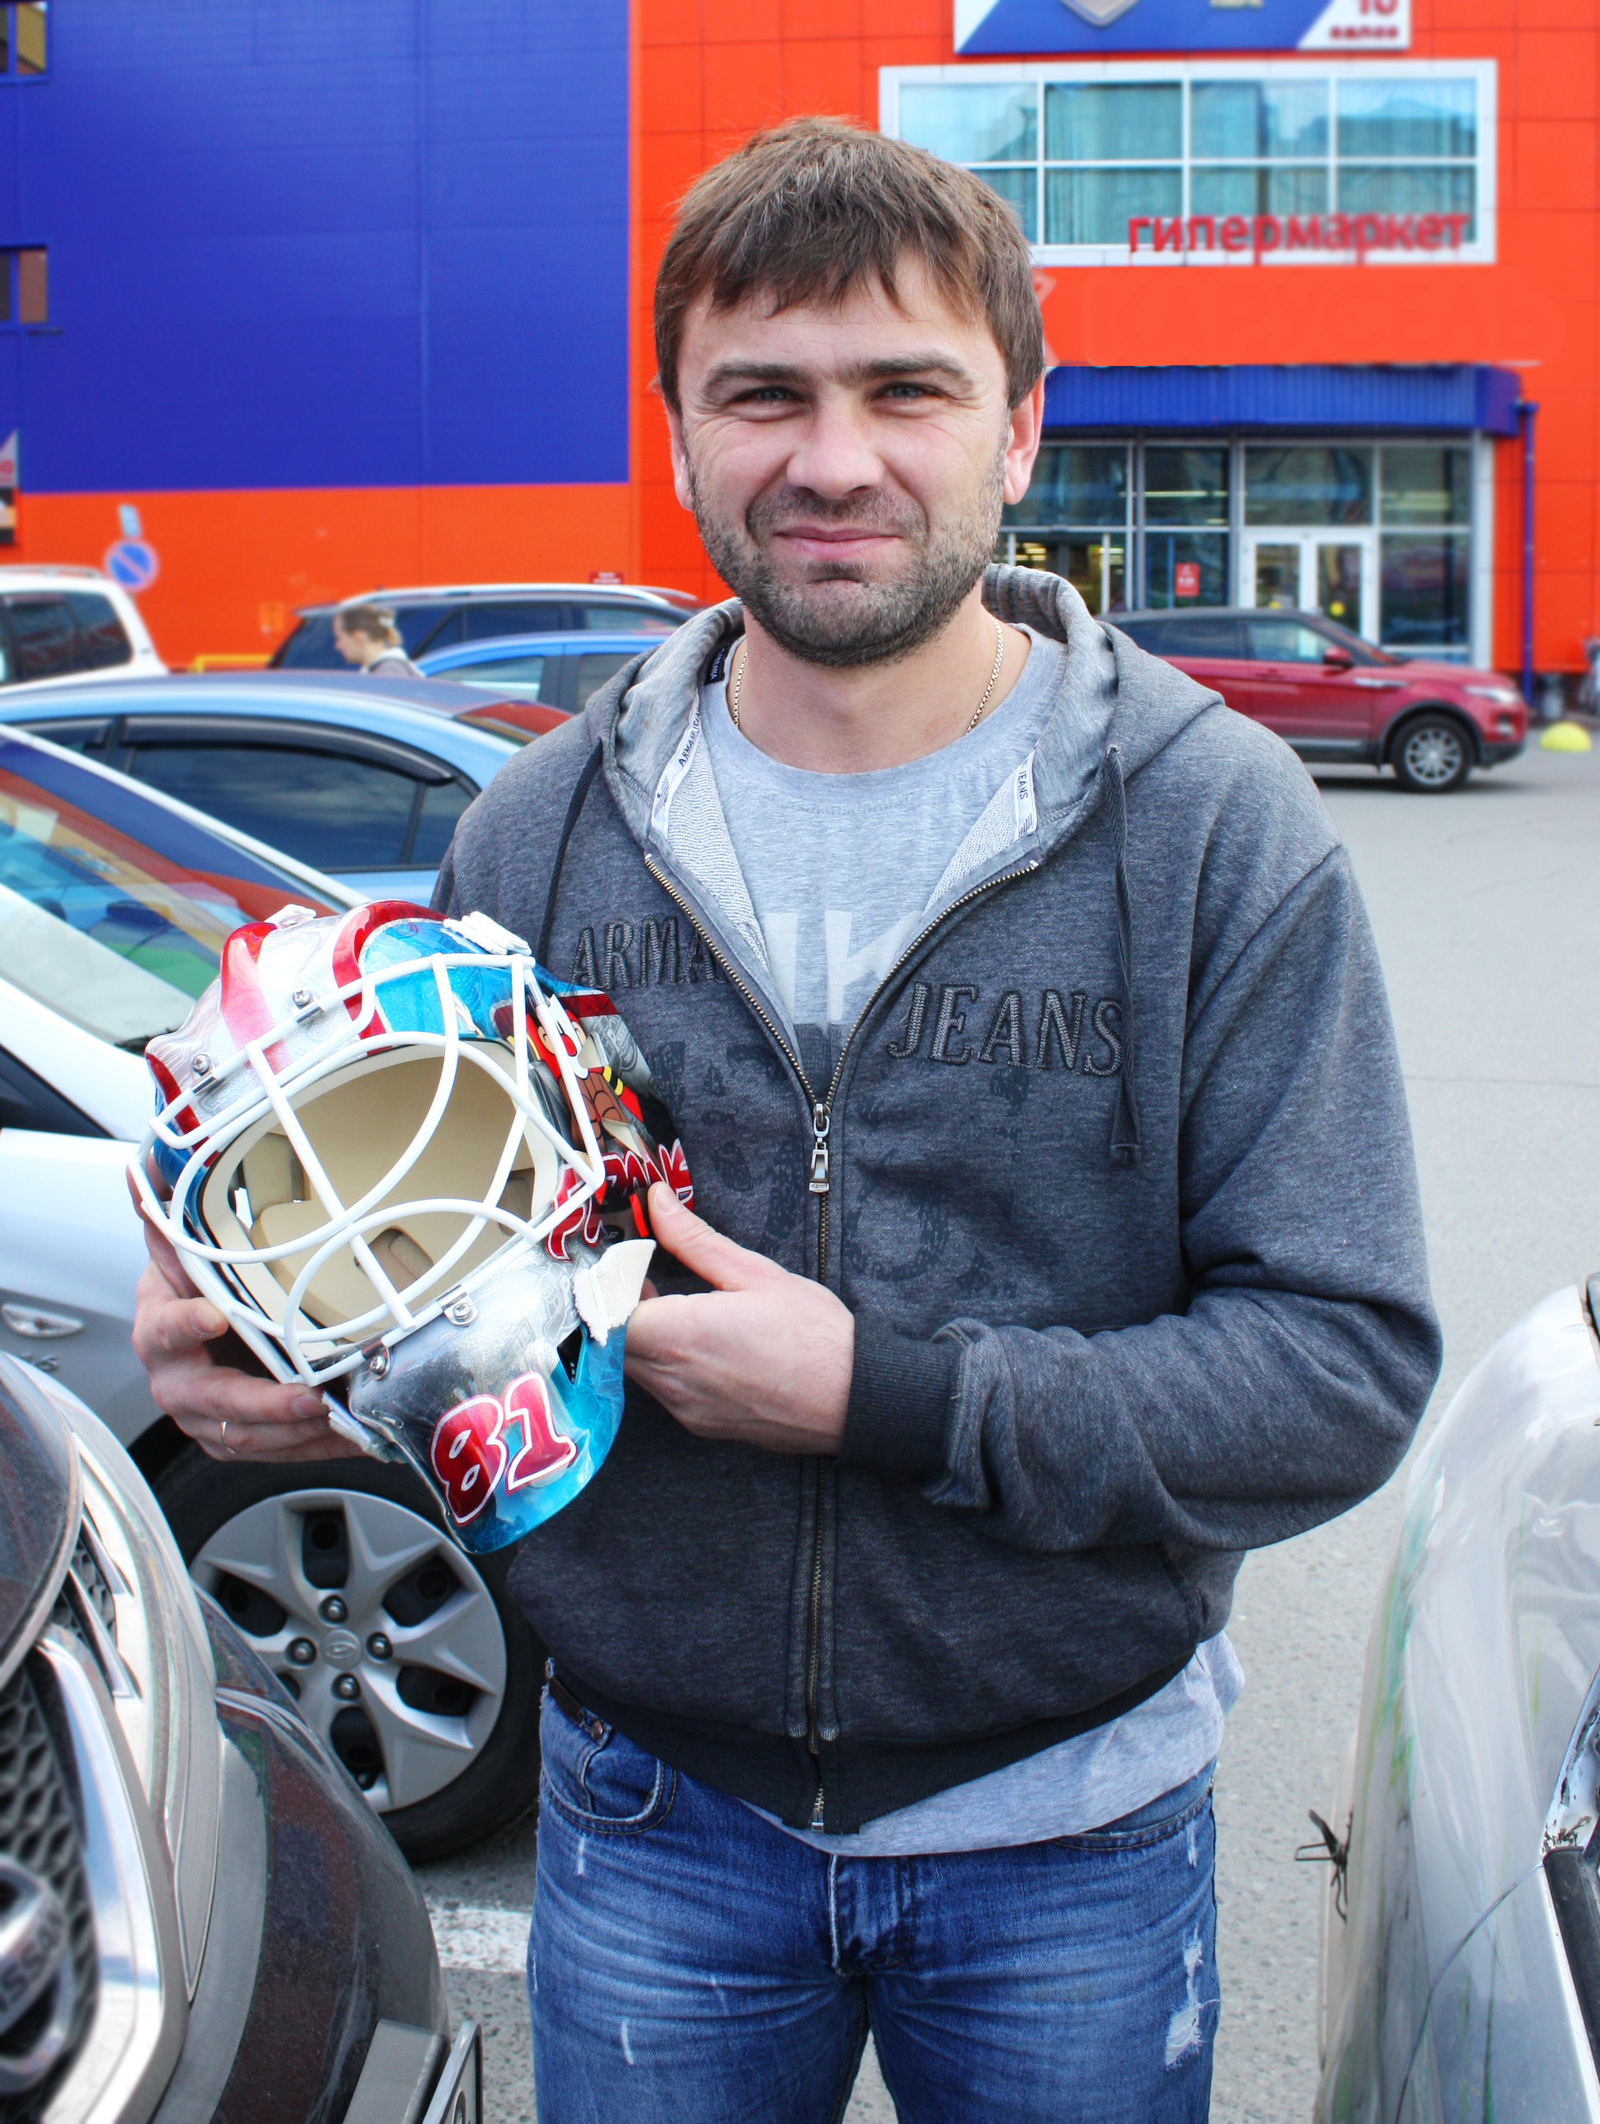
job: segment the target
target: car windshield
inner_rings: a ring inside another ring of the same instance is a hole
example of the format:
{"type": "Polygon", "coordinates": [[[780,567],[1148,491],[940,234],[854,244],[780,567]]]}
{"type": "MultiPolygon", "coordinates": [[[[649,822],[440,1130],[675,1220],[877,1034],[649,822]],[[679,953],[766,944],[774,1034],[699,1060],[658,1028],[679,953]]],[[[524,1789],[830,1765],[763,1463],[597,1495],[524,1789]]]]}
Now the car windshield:
{"type": "Polygon", "coordinates": [[[233,930],[295,901],[331,913],[302,883],[148,799],[121,781],[13,738],[0,739],[0,976],[71,1022],[112,1043],[139,1052],[150,1037],[178,1026],[216,973],[222,944],[233,930]]]}

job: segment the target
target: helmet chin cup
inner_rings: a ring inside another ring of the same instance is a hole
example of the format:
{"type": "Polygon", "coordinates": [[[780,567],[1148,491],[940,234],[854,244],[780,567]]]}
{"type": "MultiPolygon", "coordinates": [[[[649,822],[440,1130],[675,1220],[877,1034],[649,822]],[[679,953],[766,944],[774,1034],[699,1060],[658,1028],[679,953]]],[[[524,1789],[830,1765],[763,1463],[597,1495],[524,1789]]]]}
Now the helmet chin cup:
{"type": "Polygon", "coordinates": [[[146,1214],[173,1243],[193,1280],[275,1375],[329,1391],[333,1427],[379,1457],[406,1461],[429,1486],[461,1546],[481,1553],[516,1541],[572,1499],[600,1467],[622,1419],[624,1334],[652,1253],[643,1197],[656,1181],[693,1200],[678,1134],[641,1054],[607,996],[553,979],[518,939],[478,914],[453,922],[404,903],[382,902],[329,918],[295,907],[233,933],[217,978],[180,1028],[151,1042],[146,1056],[158,1088],[157,1117],[132,1165],[146,1214]]]}
{"type": "Polygon", "coordinates": [[[625,1321],[584,1321],[574,1302],[574,1289],[618,1266],[618,1257],[644,1257],[626,1263],[635,1301],[651,1247],[623,1240],[605,1252],[578,1245],[572,1251],[577,1273],[523,1249],[508,1250],[472,1293],[392,1345],[377,1343],[347,1380],[348,1415],[381,1442],[386,1457],[402,1458],[434,1489],[457,1541],[472,1553],[498,1549],[520,1539],[571,1500],[592,1479],[616,1436],[622,1413],[625,1321]]]}

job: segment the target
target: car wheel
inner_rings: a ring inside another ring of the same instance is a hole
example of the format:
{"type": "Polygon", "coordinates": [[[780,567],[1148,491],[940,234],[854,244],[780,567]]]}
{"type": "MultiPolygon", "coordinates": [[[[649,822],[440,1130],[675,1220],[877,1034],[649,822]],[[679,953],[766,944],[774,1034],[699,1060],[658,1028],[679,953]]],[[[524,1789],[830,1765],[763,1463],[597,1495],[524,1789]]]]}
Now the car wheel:
{"type": "Polygon", "coordinates": [[[536,1802],[539,1774],[538,1722],[544,1650],[505,1586],[512,1552],[469,1559],[446,1534],[423,1485],[405,1469],[372,1461],[302,1465],[216,1462],[189,1445],[162,1471],[154,1487],[192,1574],[296,1700],[301,1714],[348,1770],[412,1861],[442,1858],[507,1826],[536,1802]]]}
{"type": "Polygon", "coordinates": [[[1398,781],[1413,793],[1442,794],[1465,783],[1474,765],[1471,743],[1458,721],[1445,713],[1425,713],[1406,721],[1392,742],[1390,756],[1398,781]]]}

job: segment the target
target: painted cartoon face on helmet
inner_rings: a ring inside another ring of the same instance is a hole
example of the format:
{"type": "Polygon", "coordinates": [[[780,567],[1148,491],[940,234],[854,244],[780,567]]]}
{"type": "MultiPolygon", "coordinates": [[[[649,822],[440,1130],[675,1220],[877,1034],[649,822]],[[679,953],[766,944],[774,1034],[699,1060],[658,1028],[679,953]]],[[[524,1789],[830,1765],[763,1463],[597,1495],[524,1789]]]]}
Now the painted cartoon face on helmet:
{"type": "Polygon", "coordinates": [[[652,1251],[643,1197],[658,1179],[693,1200],[686,1158],[642,1055],[606,995],[554,980],[519,940],[478,914],[454,922],[394,901],[329,918],[291,907],[228,938],[218,977],[179,1030],[150,1042],[146,1058],[160,1092],[156,1122],[133,1168],[147,1209],[177,1248],[193,1278],[274,1374],[328,1390],[334,1425],[382,1456],[406,1458],[434,1488],[462,1545],[480,1551],[515,1541],[577,1494],[601,1463],[621,1421],[623,1335],[652,1251]],[[147,1159],[171,1193],[163,1201],[144,1172],[147,1159]]]}

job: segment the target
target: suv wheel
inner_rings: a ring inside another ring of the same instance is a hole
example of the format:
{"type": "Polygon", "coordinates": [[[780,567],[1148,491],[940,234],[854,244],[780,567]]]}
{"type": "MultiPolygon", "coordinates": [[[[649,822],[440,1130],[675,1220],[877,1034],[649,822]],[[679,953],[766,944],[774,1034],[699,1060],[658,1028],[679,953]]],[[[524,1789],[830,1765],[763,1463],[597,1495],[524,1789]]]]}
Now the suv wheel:
{"type": "Polygon", "coordinates": [[[1404,723],[1391,744],[1390,756],[1398,781],[1412,793],[1444,793],[1463,785],[1475,764],[1471,742],[1457,719],[1444,712],[1424,712],[1404,723]]]}
{"type": "Polygon", "coordinates": [[[413,1862],[445,1857],[509,1825],[537,1800],[542,1646],[506,1588],[511,1552],[471,1559],[447,1537],[425,1488],[406,1469],[374,1462],[303,1465],[215,1462],[190,1445],[158,1476],[156,1491],[192,1574],[297,1702],[301,1715],[345,1766],[413,1862]]]}

